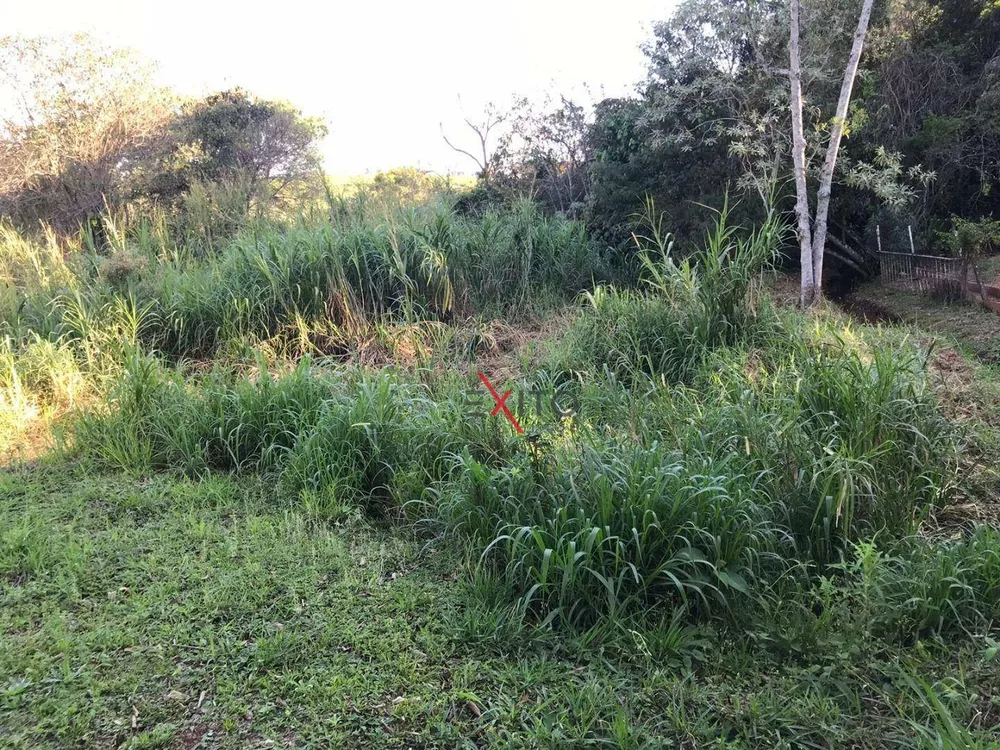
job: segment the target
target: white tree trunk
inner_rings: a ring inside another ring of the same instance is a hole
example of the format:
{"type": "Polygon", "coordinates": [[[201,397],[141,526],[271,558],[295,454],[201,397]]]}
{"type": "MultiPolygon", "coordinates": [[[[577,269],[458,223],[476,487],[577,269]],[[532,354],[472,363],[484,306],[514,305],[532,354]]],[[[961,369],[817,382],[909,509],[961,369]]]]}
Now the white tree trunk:
{"type": "Polygon", "coordinates": [[[821,292],[829,205],[831,196],[833,175],[854,84],[873,6],[873,0],[863,0],[862,10],[854,36],[852,48],[845,72],[825,159],[821,172],[817,198],[816,217],[812,241],[812,271],[817,299],[821,292]]]}
{"type": "Polygon", "coordinates": [[[800,303],[803,307],[813,304],[817,296],[814,271],[810,215],[806,174],[806,145],[803,124],[803,114],[800,49],[799,44],[799,18],[800,4],[799,0],[790,0],[790,68],[789,72],[791,92],[790,102],[792,125],[792,149],[796,196],[795,210],[800,248],[801,273],[800,303]]]}

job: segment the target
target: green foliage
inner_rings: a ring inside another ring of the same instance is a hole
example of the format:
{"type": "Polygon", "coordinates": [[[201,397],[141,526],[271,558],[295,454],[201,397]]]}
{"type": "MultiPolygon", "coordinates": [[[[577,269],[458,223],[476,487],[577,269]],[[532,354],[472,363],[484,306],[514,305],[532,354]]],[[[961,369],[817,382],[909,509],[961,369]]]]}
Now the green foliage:
{"type": "Polygon", "coordinates": [[[870,626],[876,633],[899,634],[905,636],[958,635],[979,630],[1000,619],[1000,533],[984,525],[965,537],[933,544],[918,540],[896,555],[883,555],[873,548],[858,551],[853,570],[858,573],[874,614],[870,626]]]}
{"type": "Polygon", "coordinates": [[[662,230],[662,217],[657,217],[650,200],[646,218],[649,236],[636,237],[641,249],[639,256],[648,293],[599,288],[586,296],[590,306],[568,335],[565,359],[557,365],[571,370],[586,369],[591,363],[605,363],[619,374],[664,376],[669,382],[690,382],[703,364],[705,356],[715,349],[752,341],[777,325],[772,311],[760,294],[761,275],[775,259],[784,229],[775,216],[747,235],[729,223],[728,208],[724,205],[714,228],[707,233],[704,247],[679,261],[674,255],[672,237],[662,230]]]}
{"type": "MultiPolygon", "coordinates": [[[[350,518],[330,523],[313,517],[269,481],[215,474],[199,481],[161,475],[136,478],[50,464],[0,473],[0,688],[0,719],[9,748],[192,743],[245,746],[270,742],[392,748],[403,733],[408,744],[441,749],[473,744],[645,747],[670,742],[747,747],[833,744],[866,748],[914,746],[925,735],[958,725],[968,746],[993,740],[992,697],[998,689],[996,662],[987,639],[917,647],[862,640],[848,658],[821,648],[792,659],[691,624],[673,614],[580,631],[542,632],[516,616],[502,587],[464,585],[467,562],[441,546],[414,539],[407,530],[371,526],[350,518]],[[903,674],[928,684],[945,711],[938,710],[903,674]]],[[[843,622],[833,635],[850,638],[858,631],[843,622]]]]}
{"type": "Polygon", "coordinates": [[[937,237],[939,246],[955,256],[976,260],[988,255],[995,255],[1000,253],[1000,220],[995,220],[991,218],[984,218],[977,220],[966,220],[954,215],[951,220],[952,225],[950,231],[940,232],[937,237]]]}
{"type": "MultiPolygon", "coordinates": [[[[13,589],[19,607],[63,597],[102,633],[144,634],[168,653],[204,643],[215,675],[256,670],[259,691],[210,700],[219,717],[273,694],[288,674],[309,683],[301,686],[299,705],[348,690],[357,706],[366,700],[353,682],[329,686],[329,664],[313,672],[318,653],[352,664],[360,646],[350,633],[385,627],[410,649],[386,649],[383,629],[366,641],[366,678],[409,700],[460,654],[486,650],[518,687],[517,697],[447,676],[446,702],[477,705],[476,727],[533,742],[600,741],[641,745],[654,736],[727,737],[749,746],[827,740],[829,732],[795,716],[822,717],[848,742],[869,734],[872,699],[879,708],[879,740],[904,743],[934,727],[935,711],[914,694],[869,695],[867,685],[885,685],[899,673],[894,661],[923,653],[925,639],[967,650],[1000,616],[1000,539],[988,528],[933,542],[917,535],[923,521],[954,495],[958,431],[944,417],[928,382],[925,353],[895,333],[853,328],[835,314],[777,309],[761,286],[782,226],[775,219],[749,232],[732,227],[724,210],[706,237],[704,249],[677,257],[661,219],[639,236],[642,289],[599,287],[555,343],[547,370],[495,383],[501,391],[539,389],[574,404],[573,414],[508,400],[528,434],[523,435],[470,394],[484,394],[474,374],[453,365],[374,370],[301,354],[374,320],[375,335],[403,350],[409,338],[441,336],[445,347],[474,353],[493,333],[482,321],[456,332],[441,322],[463,310],[525,310],[546,292],[566,299],[582,285],[580,258],[597,258],[576,225],[542,217],[529,204],[475,218],[425,209],[375,222],[369,212],[284,229],[256,222],[224,249],[204,256],[159,255],[153,235],[122,233],[121,254],[67,266],[67,282],[45,283],[29,261],[8,266],[34,282],[0,354],[0,393],[26,404],[54,406],[74,395],[61,453],[92,494],[52,511],[49,490],[27,497],[11,475],[0,474],[0,598],[13,589]],[[615,700],[600,699],[614,680],[566,693],[563,685],[538,708],[525,708],[525,659],[615,660],[611,672],[638,683],[678,673],[673,690],[712,708],[703,720],[664,710],[662,689],[652,686],[640,714],[660,717],[648,725],[615,700]],[[725,691],[756,695],[745,680],[770,687],[746,707],[692,692],[691,669],[737,681],[725,691]],[[64,283],[49,315],[35,307],[64,283]],[[44,336],[31,330],[36,319],[51,327],[44,336]]],[[[43,688],[52,665],[35,665],[21,641],[0,665],[21,677],[1,681],[0,711],[16,717],[15,737],[37,726],[41,690],[56,690],[46,732],[85,743],[95,737],[91,722],[71,722],[63,702],[85,689],[108,696],[78,627],[78,677],[43,688]]],[[[155,702],[138,687],[115,689],[141,707],[141,725],[115,743],[174,743],[190,722],[173,709],[173,691],[201,694],[187,673],[168,677],[145,668],[141,684],[155,681],[155,702]]],[[[443,719],[413,731],[449,747],[464,732],[443,719]]],[[[362,723],[308,723],[333,737],[368,738],[362,723]]],[[[966,707],[948,706],[955,722],[965,721],[966,707]]],[[[113,709],[102,697],[91,699],[102,716],[113,709]]]]}
{"type": "Polygon", "coordinates": [[[249,208],[252,199],[267,203],[291,182],[303,179],[318,168],[319,160],[314,145],[326,135],[326,128],[319,119],[304,118],[298,110],[284,102],[257,99],[239,88],[213,94],[200,101],[189,103],[178,121],[173,126],[177,145],[168,159],[168,172],[153,178],[160,183],[159,195],[170,194],[170,184],[181,192],[196,182],[236,186],[242,194],[245,210],[249,208]]]}
{"type": "MultiPolygon", "coordinates": [[[[40,222],[69,237],[82,227],[94,249],[109,249],[114,229],[105,225],[105,214],[149,210],[151,204],[165,205],[181,223],[198,222],[195,215],[206,198],[224,204],[235,195],[241,225],[252,214],[265,215],[276,202],[294,205],[297,213],[309,204],[320,163],[315,144],[327,134],[322,120],[305,117],[288,102],[261,100],[237,88],[187,102],[154,84],[152,65],[132,51],[110,48],[83,34],[65,39],[16,37],[0,38],[1,84],[16,107],[0,121],[0,211],[20,228],[36,229],[40,222]]],[[[232,206],[220,205],[216,210],[232,219],[232,206]]]]}
{"type": "Polygon", "coordinates": [[[655,606],[689,604],[693,612],[726,608],[728,598],[748,593],[748,581],[761,570],[761,558],[778,547],[778,527],[772,523],[774,509],[766,497],[753,491],[737,467],[705,455],[685,455],[658,446],[647,449],[607,441],[552,450],[541,467],[524,461],[492,469],[470,460],[462,464],[463,481],[440,498],[445,517],[483,546],[483,562],[522,597],[521,607],[543,614],[548,622],[592,623],[596,615],[614,618],[655,606]]]}
{"type": "Polygon", "coordinates": [[[904,347],[870,349],[829,328],[812,331],[798,315],[785,319],[758,297],[755,285],[781,231],[771,223],[744,237],[728,226],[722,214],[702,253],[678,263],[669,254],[669,238],[655,225],[650,238],[661,255],[645,259],[649,293],[602,291],[613,310],[663,310],[663,317],[600,318],[601,310],[584,311],[581,325],[647,325],[636,332],[619,328],[636,349],[574,351],[580,335],[566,338],[569,355],[590,365],[576,371],[579,416],[522,415],[536,435],[527,445],[511,441],[512,427],[462,412],[462,395],[453,384],[434,392],[390,375],[318,370],[307,359],[278,379],[259,360],[253,380],[221,370],[194,379],[166,369],[157,359],[133,353],[106,410],[82,414],[74,434],[78,449],[107,465],[139,473],[174,468],[199,477],[218,470],[269,474],[314,511],[338,517],[356,511],[377,516],[406,514],[429,531],[466,541],[489,573],[500,577],[524,614],[550,622],[591,624],[648,610],[686,607],[691,616],[731,618],[778,587],[792,565],[824,570],[855,544],[878,533],[893,541],[911,535],[922,515],[948,497],[954,472],[955,436],[927,390],[919,356],[904,347]]]}
{"type": "MultiPolygon", "coordinates": [[[[368,214],[362,197],[357,198],[357,211],[336,222],[301,222],[291,228],[268,222],[252,222],[218,252],[191,252],[191,247],[211,247],[211,230],[192,229],[192,246],[177,251],[143,224],[123,232],[119,250],[109,258],[89,254],[78,259],[71,269],[60,262],[45,274],[59,273],[59,284],[48,280],[10,291],[9,310],[0,322],[17,339],[30,329],[54,337],[73,333],[75,321],[94,321],[121,296],[130,297],[144,321],[140,338],[146,346],[176,357],[209,356],[220,350],[235,352],[262,340],[285,336],[300,324],[326,331],[320,346],[332,354],[360,330],[384,321],[447,320],[476,313],[510,314],[577,293],[608,274],[607,265],[576,222],[544,217],[527,201],[477,217],[460,217],[443,205],[419,211],[396,208],[384,217],[368,214]]],[[[20,257],[18,275],[29,273],[41,251],[12,232],[11,257],[20,257]]]]}
{"type": "MultiPolygon", "coordinates": [[[[765,0],[687,0],[657,25],[647,47],[648,71],[636,97],[599,103],[587,141],[591,164],[586,218],[593,234],[621,250],[637,226],[632,217],[648,195],[668,214],[680,245],[687,246],[700,234],[702,215],[691,207],[697,202],[718,206],[730,186],[753,198],[741,206],[749,218],[760,221],[756,199],[778,183],[778,206],[791,210],[788,81],[773,72],[787,66],[788,31],[787,6],[765,0]]],[[[832,276],[874,275],[877,224],[884,248],[891,249],[897,234],[908,250],[906,227],[911,224],[918,247],[929,245],[953,215],[973,221],[998,213],[997,126],[1000,74],[993,51],[1000,45],[1000,16],[989,2],[917,2],[889,3],[872,21],[837,166],[843,185],[834,190],[828,246],[832,276]]],[[[802,47],[808,90],[807,161],[815,166],[822,161],[858,9],[855,4],[815,2],[803,8],[802,47]]]]}
{"type": "Polygon", "coordinates": [[[705,213],[696,203],[720,206],[731,179],[726,152],[718,143],[682,145],[663,140],[663,131],[673,127],[673,121],[663,122],[649,117],[652,105],[648,99],[605,100],[597,105],[588,140],[588,147],[594,158],[590,166],[590,183],[584,215],[588,228],[597,238],[624,253],[629,250],[629,236],[643,227],[636,219],[645,199],[650,198],[669,216],[670,226],[683,246],[695,246],[705,227],[705,213]]]}
{"type": "MultiPolygon", "coordinates": [[[[586,114],[572,103],[525,126],[524,178],[539,179],[546,207],[573,215],[582,202],[581,164],[594,158],[588,218],[616,246],[633,236],[638,252],[611,265],[577,224],[511,198],[485,152],[484,184],[465,198],[415,172],[394,171],[339,197],[326,182],[326,204],[293,201],[295,221],[258,210],[310,168],[318,126],[287,106],[228,91],[186,108],[174,148],[158,154],[162,183],[149,194],[181,196],[177,205],[126,213],[112,200],[72,244],[50,232],[41,243],[0,225],[0,452],[53,415],[72,412],[52,461],[0,471],[0,628],[0,721],[14,742],[139,747],[200,743],[459,746],[465,744],[650,746],[666,743],[738,746],[974,746],[990,733],[988,695],[997,691],[995,626],[1000,619],[1000,534],[982,526],[935,538],[924,524],[957,493],[961,433],[945,416],[929,381],[926,351],[895,333],[853,328],[831,311],[782,311],[763,289],[785,235],[773,210],[747,231],[734,224],[725,193],[735,159],[765,166],[781,147],[772,113],[780,102],[759,63],[773,53],[778,5],[691,1],[656,32],[648,84],[639,99],[602,103],[588,145],[578,141],[586,114]],[[497,388],[571,397],[575,409],[562,413],[510,399],[526,435],[494,413],[473,370],[461,376],[448,351],[467,362],[497,342],[490,317],[545,312],[584,293],[567,334],[549,342],[542,372],[524,373],[535,350],[504,358],[497,388]],[[400,370],[342,364],[354,347],[413,353],[400,370]],[[707,222],[692,196],[721,205],[698,250],[689,241],[707,222]],[[918,664],[917,678],[900,677],[899,663],[918,664]]],[[[918,17],[914,45],[964,46],[962,31],[994,22],[953,9],[952,30],[934,14],[918,17]]],[[[925,175],[907,159],[928,141],[864,145],[889,177],[925,175]]],[[[956,141],[982,129],[935,100],[922,128],[936,141],[956,141]]],[[[994,227],[956,217],[963,246],[985,247],[994,227]]],[[[852,132],[862,134],[891,108],[852,111],[852,132]]],[[[884,78],[910,50],[877,49],[884,78]]],[[[883,82],[871,74],[861,81],[867,105],[878,100],[883,82]]],[[[887,176],[861,166],[852,179],[871,188],[887,176]]],[[[809,54],[822,57],[824,40],[814,24],[809,54]]],[[[834,4],[811,9],[836,21],[846,10],[834,4]]],[[[986,74],[977,108],[993,94],[986,74]]]]}

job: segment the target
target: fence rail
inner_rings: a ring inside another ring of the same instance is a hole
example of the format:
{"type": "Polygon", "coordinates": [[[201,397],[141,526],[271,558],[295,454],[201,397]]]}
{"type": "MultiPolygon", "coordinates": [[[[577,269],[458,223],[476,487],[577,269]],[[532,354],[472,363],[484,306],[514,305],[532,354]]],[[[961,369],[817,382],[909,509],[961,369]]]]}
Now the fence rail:
{"type": "Polygon", "coordinates": [[[952,297],[972,298],[995,310],[1000,311],[1000,287],[988,284],[983,284],[975,264],[967,259],[909,253],[878,251],[881,278],[884,285],[898,287],[952,297]]]}
{"type": "Polygon", "coordinates": [[[969,277],[969,264],[965,259],[909,253],[883,252],[878,252],[880,269],[883,283],[914,289],[924,292],[963,294],[969,277]]]}

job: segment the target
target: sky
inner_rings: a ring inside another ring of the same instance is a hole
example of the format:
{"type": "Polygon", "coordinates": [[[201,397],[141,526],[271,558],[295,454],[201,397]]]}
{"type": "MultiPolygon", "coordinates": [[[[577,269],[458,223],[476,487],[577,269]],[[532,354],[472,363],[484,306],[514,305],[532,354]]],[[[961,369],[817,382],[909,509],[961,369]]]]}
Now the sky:
{"type": "Polygon", "coordinates": [[[538,98],[548,91],[592,100],[631,93],[646,69],[639,45],[650,37],[653,22],[667,17],[674,0],[506,0],[488,3],[475,0],[371,0],[311,2],[300,0],[156,0],[0,0],[0,34],[57,35],[89,32],[116,46],[131,47],[157,62],[160,81],[183,94],[198,95],[239,85],[261,97],[287,99],[308,115],[324,117],[330,132],[321,149],[330,174],[360,174],[408,164],[442,173],[475,171],[474,163],[450,150],[441,137],[441,126],[455,145],[472,146],[462,125],[463,114],[474,120],[487,102],[508,103],[515,94],[538,98]]]}

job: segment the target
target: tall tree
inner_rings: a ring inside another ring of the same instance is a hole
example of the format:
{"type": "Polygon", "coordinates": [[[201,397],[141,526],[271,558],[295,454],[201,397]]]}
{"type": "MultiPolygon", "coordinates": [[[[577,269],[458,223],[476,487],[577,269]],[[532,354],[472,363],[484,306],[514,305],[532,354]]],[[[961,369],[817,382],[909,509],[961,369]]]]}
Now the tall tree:
{"type": "Polygon", "coordinates": [[[265,202],[271,200],[293,182],[303,179],[316,169],[319,159],[315,145],[327,132],[320,120],[305,117],[291,105],[284,102],[258,99],[238,88],[211,95],[204,99],[187,105],[177,127],[180,146],[190,152],[188,167],[195,179],[211,182],[224,182],[244,187],[247,207],[255,196],[265,202]]]}
{"type": "Polygon", "coordinates": [[[800,246],[801,276],[800,303],[804,307],[816,304],[822,296],[823,269],[832,181],[846,121],[852,92],[871,15],[873,0],[863,0],[861,11],[851,50],[845,70],[835,115],[830,127],[830,135],[825,158],[819,174],[815,219],[811,221],[806,170],[806,143],[803,125],[802,72],[800,49],[800,0],[790,0],[790,38],[789,42],[793,161],[795,176],[796,198],[795,208],[800,246]]]}
{"type": "MultiPolygon", "coordinates": [[[[645,48],[649,63],[647,77],[635,98],[602,101],[597,107],[587,143],[591,158],[587,219],[592,231],[609,243],[618,244],[638,228],[634,222],[648,196],[665,215],[680,247],[700,241],[707,214],[699,204],[721,206],[727,190],[743,188],[743,164],[748,161],[778,162],[771,153],[780,145],[785,156],[784,143],[771,143],[770,134],[780,131],[785,141],[789,137],[784,121],[788,116],[787,95],[786,77],[777,78],[771,70],[778,54],[784,57],[787,32],[783,27],[786,14],[780,0],[682,0],[669,19],[655,26],[654,37],[645,48]],[[745,151],[735,153],[733,132],[738,129],[755,142],[745,151]],[[773,127],[758,115],[774,112],[780,122],[773,127]]],[[[738,209],[741,220],[753,220],[758,207],[755,201],[742,201],[738,209]]]]}

